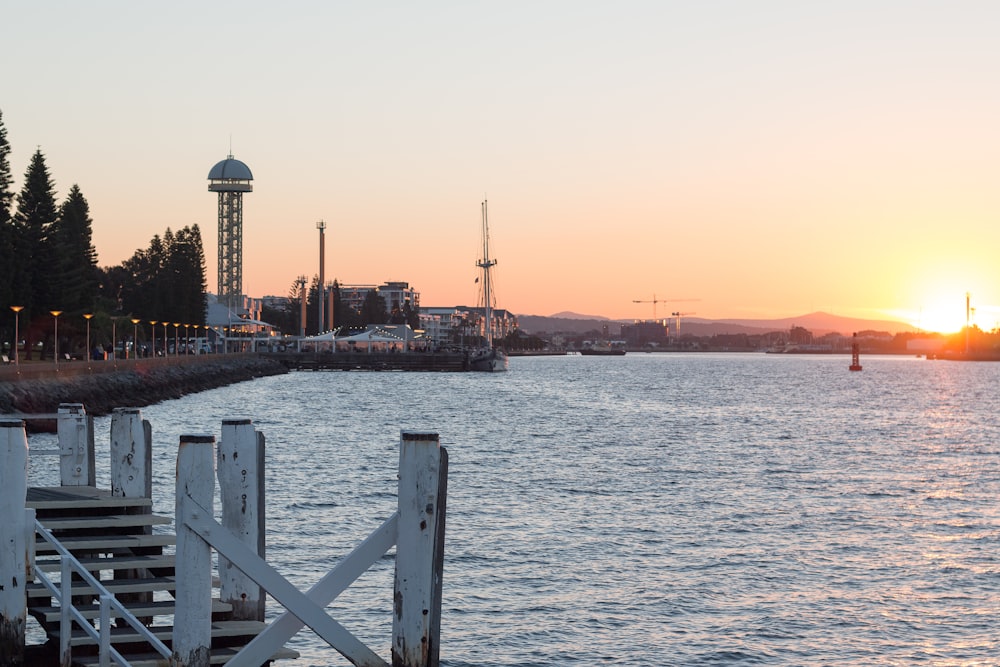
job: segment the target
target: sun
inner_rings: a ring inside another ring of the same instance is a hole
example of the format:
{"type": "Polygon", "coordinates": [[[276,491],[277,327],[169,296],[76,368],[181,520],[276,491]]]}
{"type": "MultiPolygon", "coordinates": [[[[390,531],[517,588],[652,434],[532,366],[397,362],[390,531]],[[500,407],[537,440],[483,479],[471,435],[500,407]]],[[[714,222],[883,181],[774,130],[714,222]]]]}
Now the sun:
{"type": "Polygon", "coordinates": [[[967,325],[967,295],[959,293],[930,294],[919,310],[916,318],[910,321],[918,330],[946,334],[952,334],[960,331],[967,325]]]}
{"type": "MultiPolygon", "coordinates": [[[[886,314],[909,323],[917,331],[931,333],[952,334],[962,331],[967,324],[965,295],[960,293],[921,299],[923,303],[919,308],[890,310],[886,314]]],[[[973,307],[969,309],[969,324],[976,324],[976,311],[973,307]]]]}
{"type": "Polygon", "coordinates": [[[934,306],[922,309],[916,321],[911,322],[918,330],[946,334],[960,332],[965,325],[964,307],[958,308],[951,306],[934,306]]]}

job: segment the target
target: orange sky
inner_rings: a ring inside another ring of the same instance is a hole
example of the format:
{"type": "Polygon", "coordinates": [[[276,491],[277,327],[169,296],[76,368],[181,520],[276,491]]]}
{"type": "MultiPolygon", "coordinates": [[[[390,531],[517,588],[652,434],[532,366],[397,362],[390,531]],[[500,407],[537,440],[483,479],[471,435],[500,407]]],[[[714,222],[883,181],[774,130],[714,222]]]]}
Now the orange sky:
{"type": "Polygon", "coordinates": [[[207,171],[230,151],[253,169],[255,191],[244,199],[244,288],[250,295],[285,294],[296,275],[318,273],[317,219],[328,223],[326,276],[353,284],[405,279],[420,291],[424,306],[473,303],[481,199],[489,197],[499,305],[518,313],[544,315],[566,310],[618,318],[649,318],[652,306],[632,302],[656,297],[700,300],[659,306],[659,315],[675,308],[709,318],[787,317],[822,310],[846,316],[905,319],[925,328],[954,329],[964,324],[966,291],[984,329],[1000,323],[998,196],[1000,141],[1000,53],[994,45],[1000,6],[992,2],[700,3],[661,2],[348,5],[322,2],[146,5],[123,2],[83,4],[41,2],[6,8],[0,38],[10,53],[32,53],[4,78],[1,103],[17,190],[35,147],[44,151],[60,198],[77,182],[90,203],[101,264],[118,264],[166,228],[199,223],[206,245],[210,289],[216,289],[216,200],[207,190],[207,171]]]}

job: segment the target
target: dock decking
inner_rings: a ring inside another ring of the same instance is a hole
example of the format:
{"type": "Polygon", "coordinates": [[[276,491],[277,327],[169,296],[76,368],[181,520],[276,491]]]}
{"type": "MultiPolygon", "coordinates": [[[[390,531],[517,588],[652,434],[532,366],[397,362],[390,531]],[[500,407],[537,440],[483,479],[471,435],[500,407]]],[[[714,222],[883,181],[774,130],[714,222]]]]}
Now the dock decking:
{"type": "MultiPolygon", "coordinates": [[[[28,488],[26,506],[36,510],[36,517],[84,566],[167,646],[171,645],[175,607],[173,596],[176,584],[174,554],[170,552],[176,543],[172,518],[151,514],[152,501],[147,498],[123,498],[91,486],[28,488]]],[[[213,596],[211,664],[223,664],[265,627],[263,622],[230,620],[232,606],[213,596]]],[[[59,646],[61,607],[53,604],[50,593],[41,582],[27,584],[28,612],[39,624],[54,647],[59,646]]],[[[163,658],[132,628],[120,623],[111,632],[111,642],[133,666],[164,664],[163,658]]],[[[81,667],[99,664],[97,642],[76,627],[71,633],[72,664],[81,667]]],[[[86,619],[98,618],[100,610],[96,600],[93,587],[74,576],[72,591],[76,607],[86,619]]],[[[35,544],[34,568],[47,573],[59,573],[61,566],[59,556],[43,537],[37,536],[35,544]]],[[[272,659],[298,657],[294,651],[282,648],[272,659]]],[[[58,664],[58,651],[53,648],[50,664],[58,664]]]]}

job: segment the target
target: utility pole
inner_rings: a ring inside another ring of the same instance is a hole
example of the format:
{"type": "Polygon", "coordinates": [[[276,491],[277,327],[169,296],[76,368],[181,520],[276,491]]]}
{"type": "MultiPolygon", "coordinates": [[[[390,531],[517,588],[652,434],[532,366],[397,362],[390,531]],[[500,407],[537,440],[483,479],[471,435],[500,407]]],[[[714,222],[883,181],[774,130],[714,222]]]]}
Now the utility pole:
{"type": "Polygon", "coordinates": [[[325,252],[325,232],[326,224],[322,219],[315,224],[319,232],[319,279],[317,299],[318,303],[318,313],[317,334],[323,333],[324,328],[324,307],[325,297],[324,290],[325,280],[324,276],[325,252]]]}

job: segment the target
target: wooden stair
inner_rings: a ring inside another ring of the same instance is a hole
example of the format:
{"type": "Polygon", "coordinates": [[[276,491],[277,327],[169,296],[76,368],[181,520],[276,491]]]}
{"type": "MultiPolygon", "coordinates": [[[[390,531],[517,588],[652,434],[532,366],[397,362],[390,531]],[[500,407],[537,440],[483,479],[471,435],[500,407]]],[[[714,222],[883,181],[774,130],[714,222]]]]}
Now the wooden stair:
{"type": "MultiPolygon", "coordinates": [[[[171,647],[175,581],[174,555],[168,552],[176,545],[176,536],[166,528],[173,519],[152,514],[151,500],[147,498],[130,499],[111,496],[109,492],[90,487],[29,488],[27,506],[35,509],[37,518],[80,562],[104,586],[165,644],[171,647]]],[[[224,664],[265,627],[262,622],[230,620],[231,606],[215,598],[212,607],[212,664],[224,664]]],[[[136,631],[118,619],[111,631],[111,642],[134,667],[150,667],[167,663],[136,631]]],[[[37,581],[27,585],[28,611],[45,631],[50,643],[59,647],[60,610],[43,584],[37,581]]],[[[98,665],[97,644],[83,630],[74,624],[70,641],[73,665],[80,667],[98,665]]],[[[99,611],[94,588],[83,581],[75,581],[72,586],[74,605],[88,619],[98,619],[99,611]]],[[[36,555],[34,565],[37,571],[59,575],[60,563],[54,549],[40,536],[36,536],[36,555]]],[[[284,648],[270,659],[291,659],[299,656],[296,652],[284,648]]]]}

